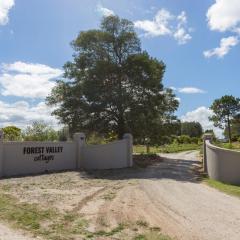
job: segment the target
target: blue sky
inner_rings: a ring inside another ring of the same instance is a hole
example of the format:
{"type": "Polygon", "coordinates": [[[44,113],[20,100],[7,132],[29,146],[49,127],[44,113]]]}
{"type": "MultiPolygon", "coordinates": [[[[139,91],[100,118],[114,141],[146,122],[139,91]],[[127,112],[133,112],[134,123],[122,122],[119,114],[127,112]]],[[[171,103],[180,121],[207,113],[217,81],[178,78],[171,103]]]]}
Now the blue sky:
{"type": "Polygon", "coordinates": [[[119,1],[103,0],[36,0],[32,1],[26,0],[0,0],[0,126],[13,124],[23,127],[35,120],[41,119],[56,125],[56,120],[50,114],[51,110],[44,103],[44,99],[54,85],[54,79],[62,75],[62,67],[65,62],[72,59],[72,50],[69,44],[77,35],[80,31],[97,28],[103,15],[115,14],[133,21],[142,43],[142,48],[148,51],[150,55],[164,61],[167,67],[166,73],[164,77],[164,86],[173,88],[180,101],[180,105],[177,115],[184,121],[199,120],[205,128],[212,128],[212,124],[207,119],[212,113],[208,108],[213,100],[226,94],[230,94],[239,97],[239,82],[240,70],[239,66],[240,34],[240,0],[201,0],[197,1],[187,0],[123,0],[119,1]]]}

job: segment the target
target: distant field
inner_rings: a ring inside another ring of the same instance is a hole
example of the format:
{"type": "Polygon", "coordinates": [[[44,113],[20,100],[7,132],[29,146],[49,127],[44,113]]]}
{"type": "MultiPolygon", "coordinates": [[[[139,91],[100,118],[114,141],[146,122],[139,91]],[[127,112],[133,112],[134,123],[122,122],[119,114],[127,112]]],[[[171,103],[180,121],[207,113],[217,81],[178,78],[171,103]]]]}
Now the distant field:
{"type": "MultiPolygon", "coordinates": [[[[150,147],[150,153],[172,153],[184,151],[195,150],[200,150],[200,149],[202,145],[196,144],[170,144],[168,145],[156,147],[150,147]]],[[[133,149],[134,153],[146,153],[146,146],[140,145],[135,145],[133,149]]]]}

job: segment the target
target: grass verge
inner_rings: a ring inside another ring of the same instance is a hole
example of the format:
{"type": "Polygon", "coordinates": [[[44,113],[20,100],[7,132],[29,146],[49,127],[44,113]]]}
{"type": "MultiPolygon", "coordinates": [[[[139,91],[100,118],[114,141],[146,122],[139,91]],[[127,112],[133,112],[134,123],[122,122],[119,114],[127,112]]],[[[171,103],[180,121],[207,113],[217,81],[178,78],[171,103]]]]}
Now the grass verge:
{"type": "Polygon", "coordinates": [[[240,186],[238,186],[227,184],[214,180],[208,178],[204,178],[204,180],[203,181],[208,185],[214,188],[227,194],[235,196],[240,197],[240,186]]]}
{"type": "Polygon", "coordinates": [[[171,240],[171,238],[162,234],[159,231],[151,230],[150,231],[144,234],[140,234],[133,239],[135,240],[171,240]]]}
{"type": "Polygon", "coordinates": [[[0,218],[8,222],[12,227],[21,229],[30,232],[34,236],[42,236],[43,238],[55,240],[55,239],[62,240],[67,240],[71,235],[76,234],[83,236],[87,238],[89,232],[86,231],[87,222],[79,216],[72,213],[61,214],[56,211],[57,210],[45,208],[47,209],[38,208],[40,207],[36,204],[30,204],[16,201],[17,199],[5,193],[0,192],[0,218]]]}

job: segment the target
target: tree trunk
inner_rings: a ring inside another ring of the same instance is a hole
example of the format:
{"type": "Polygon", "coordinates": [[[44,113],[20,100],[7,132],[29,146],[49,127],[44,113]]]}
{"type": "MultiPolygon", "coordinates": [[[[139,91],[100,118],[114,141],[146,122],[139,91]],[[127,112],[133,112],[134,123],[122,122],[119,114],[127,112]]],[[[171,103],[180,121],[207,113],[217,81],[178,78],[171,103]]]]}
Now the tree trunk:
{"type": "Polygon", "coordinates": [[[231,144],[231,138],[232,140],[231,133],[231,129],[229,115],[227,120],[228,128],[228,134],[229,140],[229,144],[231,144]]]}
{"type": "Polygon", "coordinates": [[[146,153],[149,154],[150,152],[150,146],[148,142],[146,145],[146,153]]]}
{"type": "Polygon", "coordinates": [[[123,138],[123,136],[125,133],[125,129],[124,124],[125,126],[123,118],[121,119],[119,119],[118,123],[118,127],[117,131],[118,137],[119,140],[123,138]]]}

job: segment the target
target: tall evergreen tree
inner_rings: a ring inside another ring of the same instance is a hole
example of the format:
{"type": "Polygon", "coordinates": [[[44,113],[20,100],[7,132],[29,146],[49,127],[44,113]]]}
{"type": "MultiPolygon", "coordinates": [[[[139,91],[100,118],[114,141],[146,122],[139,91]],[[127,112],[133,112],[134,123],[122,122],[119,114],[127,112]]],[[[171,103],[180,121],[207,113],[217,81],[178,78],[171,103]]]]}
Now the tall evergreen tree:
{"type": "Polygon", "coordinates": [[[229,141],[231,143],[232,136],[231,131],[231,120],[235,118],[240,112],[240,98],[236,98],[232,96],[226,95],[218,99],[216,99],[211,106],[210,109],[213,110],[214,115],[208,119],[214,122],[214,125],[223,129],[226,127],[227,128],[229,141]]]}

